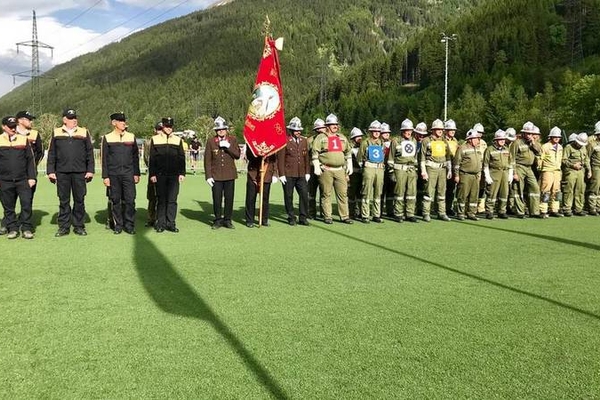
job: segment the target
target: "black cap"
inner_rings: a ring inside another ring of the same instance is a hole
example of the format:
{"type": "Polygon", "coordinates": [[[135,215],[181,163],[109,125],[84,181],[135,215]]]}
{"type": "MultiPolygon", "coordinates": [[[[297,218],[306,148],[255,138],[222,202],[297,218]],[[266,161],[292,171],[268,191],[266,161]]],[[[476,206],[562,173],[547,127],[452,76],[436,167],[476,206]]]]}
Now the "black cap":
{"type": "Polygon", "coordinates": [[[36,119],[36,117],[32,115],[29,111],[19,111],[16,115],[16,119],[25,118],[32,120],[36,119]]]}
{"type": "Polygon", "coordinates": [[[124,113],[122,112],[118,112],[110,115],[110,119],[113,120],[121,121],[125,122],[126,121],[126,117],[124,113]]]}
{"type": "Polygon", "coordinates": [[[15,128],[17,125],[17,121],[16,117],[12,116],[4,116],[6,117],[2,118],[2,125],[5,125],[9,127],[10,128],[15,128]]]}
{"type": "Polygon", "coordinates": [[[65,109],[63,112],[63,117],[65,117],[68,119],[76,119],[77,117],[76,111],[73,109],[68,108],[70,109],[65,109]]]}
{"type": "Polygon", "coordinates": [[[163,123],[161,122],[159,122],[155,125],[154,130],[159,131],[163,129],[163,123]]]}
{"type": "Polygon", "coordinates": [[[162,118],[162,123],[164,127],[172,127],[174,126],[174,122],[173,118],[169,117],[164,117],[166,118],[162,118]]]}

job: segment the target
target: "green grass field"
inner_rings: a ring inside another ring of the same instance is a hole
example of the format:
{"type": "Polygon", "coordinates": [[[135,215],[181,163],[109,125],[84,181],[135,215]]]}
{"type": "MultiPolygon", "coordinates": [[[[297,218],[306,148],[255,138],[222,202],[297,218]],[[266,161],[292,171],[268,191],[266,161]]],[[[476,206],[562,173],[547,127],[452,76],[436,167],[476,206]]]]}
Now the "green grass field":
{"type": "Polygon", "coordinates": [[[209,189],[201,176],[188,176],[180,192],[178,223],[181,233],[157,233],[142,226],[145,218],[145,179],[138,187],[138,234],[117,236],[104,229],[106,199],[98,176],[89,186],[86,204],[90,219],[87,237],[54,237],[58,204],[54,186],[42,179],[35,201],[37,229],[34,241],[0,239],[0,398],[40,398],[63,399],[97,398],[352,399],[375,398],[600,398],[600,242],[598,217],[468,222],[396,223],[343,225],[312,222],[310,227],[285,225],[280,183],[273,186],[272,227],[248,229],[242,223],[245,176],[237,180],[235,230],[210,230],[212,218],[209,189]]]}

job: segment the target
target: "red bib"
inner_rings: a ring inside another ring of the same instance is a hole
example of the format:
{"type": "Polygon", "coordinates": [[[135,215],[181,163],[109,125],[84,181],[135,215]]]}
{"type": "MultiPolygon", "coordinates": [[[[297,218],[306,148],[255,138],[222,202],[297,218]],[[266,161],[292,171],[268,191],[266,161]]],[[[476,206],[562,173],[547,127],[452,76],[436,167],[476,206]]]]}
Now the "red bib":
{"type": "Polygon", "coordinates": [[[343,151],[342,147],[342,143],[339,137],[337,136],[329,136],[328,139],[328,152],[341,152],[343,151]]]}

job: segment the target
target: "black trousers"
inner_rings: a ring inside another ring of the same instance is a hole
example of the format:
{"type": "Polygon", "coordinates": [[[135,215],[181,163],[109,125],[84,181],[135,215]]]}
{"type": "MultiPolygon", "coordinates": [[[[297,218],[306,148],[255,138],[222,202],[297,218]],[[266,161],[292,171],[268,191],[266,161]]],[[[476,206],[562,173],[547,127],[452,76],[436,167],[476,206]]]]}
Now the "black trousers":
{"type": "Polygon", "coordinates": [[[109,176],[110,182],[110,188],[109,195],[112,211],[112,216],[114,224],[114,228],[119,230],[124,228],[129,229],[134,229],[135,219],[135,206],[136,190],[133,176],[109,176]]]}
{"type": "Polygon", "coordinates": [[[232,217],[235,186],[235,180],[228,180],[226,181],[215,181],[212,188],[213,206],[213,210],[215,217],[215,223],[219,224],[223,222],[230,222],[232,217]],[[224,209],[223,206],[223,199],[224,201],[224,209]]]}
{"type": "Polygon", "coordinates": [[[317,192],[319,189],[319,177],[313,173],[311,173],[311,176],[308,182],[309,202],[309,217],[315,219],[317,215],[317,198],[319,201],[321,196],[317,197],[317,192]]]}
{"type": "Polygon", "coordinates": [[[293,196],[295,189],[298,194],[299,198],[299,221],[306,221],[308,217],[308,184],[305,177],[286,177],[287,183],[283,185],[285,209],[288,217],[288,221],[292,221],[295,220],[293,196]]]}
{"type": "MultiPolygon", "coordinates": [[[[248,178],[247,180],[245,202],[245,217],[247,223],[253,223],[254,221],[256,210],[256,199],[260,189],[257,184],[248,178]]],[[[263,211],[261,224],[267,224],[269,217],[269,200],[271,183],[264,183],[263,188],[263,192],[261,196],[262,205],[263,211]]]]}
{"type": "Polygon", "coordinates": [[[5,226],[9,232],[14,231],[32,231],[32,226],[31,220],[32,216],[31,189],[28,184],[28,180],[21,180],[16,182],[4,180],[0,182],[0,198],[4,211],[4,222],[5,226]],[[21,210],[18,220],[15,211],[17,198],[19,199],[21,210]]]}
{"type": "Polygon", "coordinates": [[[85,176],[85,172],[71,173],[64,173],[56,172],[57,179],[56,182],[59,201],[59,213],[57,221],[60,229],[69,229],[71,224],[76,228],[84,228],[85,208],[84,201],[87,190],[85,176]],[[71,207],[71,193],[73,198],[73,207],[71,207]]]}
{"type": "Polygon", "coordinates": [[[175,222],[177,211],[177,201],[179,190],[179,179],[178,175],[158,175],[156,184],[157,202],[157,219],[156,226],[157,228],[170,229],[176,227],[175,222]]]}
{"type": "Polygon", "coordinates": [[[155,222],[157,218],[157,201],[156,184],[148,180],[147,189],[147,198],[148,202],[147,213],[147,221],[151,223],[155,222]]]}

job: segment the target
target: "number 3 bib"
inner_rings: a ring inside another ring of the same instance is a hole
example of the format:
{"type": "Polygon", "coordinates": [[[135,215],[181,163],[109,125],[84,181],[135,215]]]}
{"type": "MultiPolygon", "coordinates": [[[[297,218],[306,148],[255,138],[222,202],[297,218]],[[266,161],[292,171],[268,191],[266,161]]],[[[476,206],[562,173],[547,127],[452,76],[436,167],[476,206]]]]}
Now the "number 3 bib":
{"type": "Polygon", "coordinates": [[[380,163],[384,161],[384,154],[383,147],[378,145],[369,145],[367,148],[367,152],[368,160],[371,162],[376,163],[380,163]]]}

